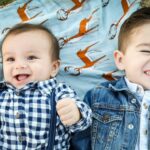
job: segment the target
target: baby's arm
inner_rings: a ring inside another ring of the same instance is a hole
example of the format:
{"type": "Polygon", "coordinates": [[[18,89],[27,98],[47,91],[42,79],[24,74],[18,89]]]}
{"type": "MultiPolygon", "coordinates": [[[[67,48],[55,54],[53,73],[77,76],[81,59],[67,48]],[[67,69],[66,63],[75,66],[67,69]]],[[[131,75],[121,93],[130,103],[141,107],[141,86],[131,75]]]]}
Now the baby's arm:
{"type": "Polygon", "coordinates": [[[90,126],[92,121],[91,116],[91,110],[87,104],[86,104],[82,101],[80,101],[76,94],[74,90],[72,90],[69,86],[63,85],[62,84],[63,88],[61,87],[60,86],[59,93],[59,94],[57,98],[58,99],[56,107],[58,115],[59,115],[61,121],[65,126],[69,127],[69,128],[71,132],[80,131],[85,129],[90,126]],[[60,91],[61,89],[61,93],[60,91]]]}

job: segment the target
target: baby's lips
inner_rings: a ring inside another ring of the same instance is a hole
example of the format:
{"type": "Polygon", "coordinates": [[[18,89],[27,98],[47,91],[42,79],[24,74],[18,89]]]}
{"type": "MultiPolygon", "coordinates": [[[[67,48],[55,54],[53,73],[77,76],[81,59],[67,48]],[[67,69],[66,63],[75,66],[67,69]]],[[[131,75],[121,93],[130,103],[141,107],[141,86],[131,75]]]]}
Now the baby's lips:
{"type": "Polygon", "coordinates": [[[16,75],[15,78],[19,81],[26,80],[24,79],[28,78],[29,75],[27,74],[22,74],[20,75],[16,75]]]}

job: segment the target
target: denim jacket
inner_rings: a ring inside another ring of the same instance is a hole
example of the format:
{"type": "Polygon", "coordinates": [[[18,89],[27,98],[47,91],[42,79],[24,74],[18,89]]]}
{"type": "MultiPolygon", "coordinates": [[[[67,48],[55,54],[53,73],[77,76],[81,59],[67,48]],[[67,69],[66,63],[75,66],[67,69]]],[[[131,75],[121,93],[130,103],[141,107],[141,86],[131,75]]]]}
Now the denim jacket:
{"type": "MultiPolygon", "coordinates": [[[[92,109],[93,113],[93,121],[91,129],[91,140],[92,150],[135,150],[135,148],[139,134],[140,116],[140,100],[142,99],[130,91],[129,90],[127,86],[123,77],[118,80],[119,81],[106,82],[104,83],[100,86],[93,89],[88,92],[87,93],[85,97],[85,102],[89,104],[92,109]]],[[[150,120],[149,118],[148,129],[149,129],[148,134],[148,142],[149,140],[150,141],[150,120]]],[[[150,148],[150,142],[149,143],[148,148],[149,150],[150,148]]],[[[149,115],[150,113],[150,108],[149,110],[149,115]]]]}

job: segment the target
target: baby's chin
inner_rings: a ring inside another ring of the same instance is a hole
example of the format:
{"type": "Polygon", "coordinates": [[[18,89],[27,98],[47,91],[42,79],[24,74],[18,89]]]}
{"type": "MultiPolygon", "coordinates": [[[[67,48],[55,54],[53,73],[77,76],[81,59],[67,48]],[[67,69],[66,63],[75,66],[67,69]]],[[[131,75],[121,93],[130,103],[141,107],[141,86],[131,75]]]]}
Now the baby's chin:
{"type": "Polygon", "coordinates": [[[31,82],[32,81],[25,81],[27,82],[22,82],[12,83],[12,84],[15,88],[20,89],[27,85],[27,84],[31,82]]]}
{"type": "Polygon", "coordinates": [[[20,89],[24,87],[26,84],[22,84],[24,85],[15,85],[13,86],[17,89],[20,89]]]}

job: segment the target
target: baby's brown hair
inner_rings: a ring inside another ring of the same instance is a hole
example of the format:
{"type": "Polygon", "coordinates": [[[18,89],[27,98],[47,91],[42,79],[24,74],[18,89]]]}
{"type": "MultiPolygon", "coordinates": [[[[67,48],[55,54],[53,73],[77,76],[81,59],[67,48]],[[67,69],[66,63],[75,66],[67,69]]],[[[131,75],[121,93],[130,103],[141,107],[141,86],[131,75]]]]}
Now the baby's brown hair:
{"type": "Polygon", "coordinates": [[[127,46],[131,35],[133,34],[133,30],[137,28],[138,27],[142,26],[142,25],[150,23],[150,7],[144,7],[146,8],[142,8],[136,11],[127,19],[125,21],[122,25],[120,29],[120,32],[118,38],[118,49],[123,52],[125,52],[126,46],[126,44],[127,46]]]}

